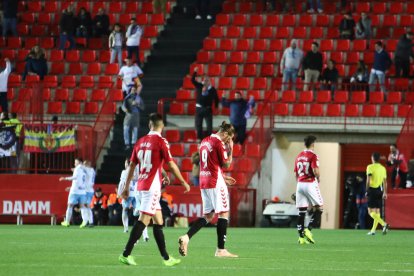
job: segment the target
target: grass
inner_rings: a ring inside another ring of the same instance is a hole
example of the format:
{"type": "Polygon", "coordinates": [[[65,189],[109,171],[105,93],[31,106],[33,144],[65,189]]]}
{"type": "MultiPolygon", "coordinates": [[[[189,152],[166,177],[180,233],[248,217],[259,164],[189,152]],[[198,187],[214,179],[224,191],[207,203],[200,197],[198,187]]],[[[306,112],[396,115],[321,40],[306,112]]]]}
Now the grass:
{"type": "MultiPolygon", "coordinates": [[[[214,257],[216,242],[215,228],[204,228],[191,240],[188,257],[182,258],[182,263],[178,266],[170,268],[163,266],[154,240],[151,234],[149,243],[140,242],[135,248],[133,252],[139,266],[134,267],[119,264],[117,259],[130,235],[122,233],[122,227],[97,227],[90,229],[80,229],[74,226],[64,228],[59,226],[11,225],[0,225],[0,275],[7,275],[196,275],[319,275],[370,275],[404,273],[413,275],[414,271],[414,240],[412,231],[404,231],[392,230],[384,237],[379,230],[376,236],[366,236],[367,231],[351,230],[314,230],[315,245],[297,245],[296,229],[256,228],[229,228],[226,245],[228,250],[241,256],[237,259],[219,259],[214,257]]],[[[177,237],[185,233],[185,229],[164,228],[169,254],[178,257],[178,249],[177,237]]]]}

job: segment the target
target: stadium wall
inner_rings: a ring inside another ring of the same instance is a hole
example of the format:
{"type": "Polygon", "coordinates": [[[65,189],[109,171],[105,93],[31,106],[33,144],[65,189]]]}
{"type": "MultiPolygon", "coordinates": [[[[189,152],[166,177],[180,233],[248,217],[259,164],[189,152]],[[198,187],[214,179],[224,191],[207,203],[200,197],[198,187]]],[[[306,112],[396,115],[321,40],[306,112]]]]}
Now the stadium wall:
{"type": "MultiPolygon", "coordinates": [[[[315,146],[315,152],[319,155],[320,161],[321,183],[320,187],[324,202],[324,211],[321,222],[321,227],[327,229],[334,229],[339,227],[340,189],[340,147],[339,143],[317,143],[315,146]]],[[[272,150],[273,161],[272,170],[272,186],[270,198],[276,196],[285,201],[291,201],[291,195],[296,191],[296,182],[293,170],[294,162],[297,155],[304,147],[302,142],[290,142],[282,136],[277,136],[275,146],[272,150]]]]}

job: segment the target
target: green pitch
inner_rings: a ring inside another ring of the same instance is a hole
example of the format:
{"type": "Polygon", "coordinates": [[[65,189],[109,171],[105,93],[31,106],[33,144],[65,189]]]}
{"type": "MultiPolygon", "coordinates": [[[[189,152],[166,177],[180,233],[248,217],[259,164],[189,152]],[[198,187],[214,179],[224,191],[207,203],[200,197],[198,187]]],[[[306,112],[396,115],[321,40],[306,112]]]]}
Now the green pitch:
{"type": "MultiPolygon", "coordinates": [[[[379,230],[376,236],[365,236],[368,231],[346,230],[314,230],[315,245],[298,245],[296,229],[257,228],[253,229],[233,228],[228,229],[227,247],[232,253],[239,254],[239,259],[218,259],[214,257],[216,242],[215,228],[203,228],[190,242],[188,256],[183,258],[181,264],[175,267],[164,267],[153,238],[147,243],[141,241],[132,252],[139,266],[133,267],[120,264],[117,260],[130,234],[122,233],[122,227],[99,227],[83,229],[73,226],[66,228],[58,226],[28,226],[0,225],[0,275],[7,275],[194,275],[198,276],[205,275],[315,275],[388,275],[400,272],[413,275],[414,271],[414,232],[392,230],[384,237],[379,230]]],[[[184,229],[164,228],[168,252],[175,257],[179,257],[177,238],[187,230],[184,229]]]]}

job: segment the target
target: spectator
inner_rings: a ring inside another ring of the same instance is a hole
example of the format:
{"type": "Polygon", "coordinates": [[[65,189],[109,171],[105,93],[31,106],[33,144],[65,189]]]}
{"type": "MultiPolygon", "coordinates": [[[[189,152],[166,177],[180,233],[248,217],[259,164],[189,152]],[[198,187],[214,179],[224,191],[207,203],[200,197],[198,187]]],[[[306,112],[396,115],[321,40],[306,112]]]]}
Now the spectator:
{"type": "Polygon", "coordinates": [[[158,14],[161,13],[165,16],[167,11],[166,8],[166,4],[167,0],[154,0],[154,5],[153,3],[154,8],[154,12],[158,14]]]}
{"type": "Polygon", "coordinates": [[[3,26],[3,31],[2,33],[4,38],[8,36],[8,31],[10,30],[13,36],[17,36],[17,22],[18,0],[3,0],[3,23],[2,28],[3,26]]]}
{"type": "Polygon", "coordinates": [[[129,150],[136,142],[138,138],[138,130],[140,123],[140,114],[145,108],[144,102],[140,96],[142,89],[142,84],[137,87],[132,87],[130,93],[125,97],[123,105],[124,107],[124,111],[126,112],[123,123],[123,131],[125,147],[125,150],[129,150]],[[132,128],[132,138],[130,141],[130,132],[132,128]]]}
{"type": "Polygon", "coordinates": [[[412,61],[414,57],[414,54],[412,48],[414,46],[412,42],[413,34],[412,32],[408,32],[402,36],[399,40],[397,44],[397,47],[394,55],[395,57],[394,62],[395,60],[396,75],[395,75],[398,79],[401,75],[404,78],[408,78],[410,74],[410,61],[412,61]]]}
{"type": "Polygon", "coordinates": [[[8,112],[8,101],[7,96],[8,82],[8,78],[11,72],[11,64],[9,59],[5,58],[4,60],[6,64],[6,68],[2,71],[0,73],[0,105],[3,112],[8,112]]]}
{"type": "Polygon", "coordinates": [[[195,124],[197,132],[197,138],[200,140],[204,138],[203,131],[203,120],[207,121],[206,122],[207,128],[207,136],[211,135],[212,131],[212,107],[213,101],[216,109],[218,106],[219,100],[216,89],[212,86],[209,77],[205,77],[204,81],[200,82],[196,81],[197,73],[198,69],[197,66],[194,70],[192,78],[192,82],[196,89],[196,105],[195,124]]]}
{"type": "Polygon", "coordinates": [[[404,155],[401,153],[399,151],[396,144],[392,144],[391,146],[390,144],[390,153],[387,160],[387,165],[392,168],[391,181],[392,188],[394,189],[396,188],[396,184],[397,174],[399,177],[399,188],[401,189],[405,189],[406,187],[408,168],[407,162],[404,155]]]}
{"type": "Polygon", "coordinates": [[[304,90],[307,91],[309,87],[309,84],[317,82],[321,73],[323,64],[323,59],[322,54],[318,51],[319,49],[319,45],[317,42],[313,42],[311,47],[311,51],[308,51],[308,52],[304,58],[303,61],[302,65],[304,72],[305,77],[305,81],[304,90]]]}
{"type": "Polygon", "coordinates": [[[135,64],[133,64],[131,59],[127,58],[126,60],[125,58],[125,65],[121,67],[118,75],[122,80],[122,89],[124,94],[124,98],[129,92],[131,85],[135,84],[135,79],[143,75],[143,71],[140,68],[140,67],[135,64]]]}
{"type": "Polygon", "coordinates": [[[59,45],[60,50],[65,50],[67,40],[71,44],[69,45],[69,49],[73,49],[75,46],[75,41],[73,36],[75,32],[76,23],[76,19],[74,16],[73,12],[73,8],[70,4],[65,11],[64,10],[63,14],[60,20],[59,27],[60,25],[60,47],[59,45]]]}
{"type": "Polygon", "coordinates": [[[358,209],[358,222],[355,228],[360,229],[366,229],[366,216],[368,212],[367,211],[368,207],[366,193],[366,182],[364,178],[360,175],[357,175],[353,181],[353,188],[355,196],[357,211],[358,209]]]}
{"type": "Polygon", "coordinates": [[[196,14],[197,12],[195,19],[200,20],[203,18],[201,17],[206,17],[207,20],[211,20],[212,18],[211,14],[210,13],[210,0],[196,0],[196,14]]]}
{"type": "Polygon", "coordinates": [[[346,39],[353,40],[355,37],[355,25],[356,25],[354,20],[352,17],[352,12],[348,11],[350,12],[348,12],[344,14],[344,18],[341,21],[339,27],[340,38],[342,39],[346,39]]]}
{"type": "Polygon", "coordinates": [[[82,37],[87,38],[90,36],[92,24],[92,21],[90,13],[83,7],[79,10],[78,16],[76,18],[77,25],[76,32],[76,36],[78,37],[82,37]]]}
{"type": "Polygon", "coordinates": [[[308,2],[309,8],[308,13],[314,13],[316,10],[318,13],[322,13],[323,12],[320,0],[308,0],[308,2]]]}
{"type": "Polygon", "coordinates": [[[106,224],[107,210],[107,196],[102,193],[102,189],[98,187],[98,188],[95,189],[95,192],[91,202],[90,206],[93,212],[94,217],[93,220],[95,225],[104,225],[106,224]]]}
{"type": "Polygon", "coordinates": [[[336,89],[336,84],[338,83],[339,73],[336,67],[335,66],[335,62],[331,59],[329,60],[328,61],[327,66],[323,71],[321,77],[322,89],[325,90],[329,90],[333,93],[336,89]]]}
{"type": "Polygon", "coordinates": [[[173,202],[173,196],[170,194],[166,192],[166,185],[163,184],[161,190],[161,194],[160,203],[162,215],[164,221],[164,225],[167,226],[171,226],[173,222],[172,218],[173,202]]]}
{"type": "Polygon", "coordinates": [[[200,164],[200,156],[198,151],[197,151],[193,153],[191,157],[192,167],[192,182],[194,186],[199,186],[199,182],[200,164]]]}
{"type": "Polygon", "coordinates": [[[48,71],[47,62],[45,56],[45,52],[43,49],[36,45],[31,50],[26,58],[26,62],[25,69],[22,76],[22,78],[24,81],[27,75],[27,74],[31,75],[35,74],[39,76],[42,81],[45,75],[46,75],[48,71]]]}
{"type": "Polygon", "coordinates": [[[93,33],[94,37],[96,37],[107,36],[109,32],[110,28],[109,30],[110,22],[109,17],[105,12],[103,8],[99,8],[98,11],[93,20],[93,33]]]}
{"type": "Polygon", "coordinates": [[[123,35],[121,31],[121,27],[117,22],[114,26],[114,28],[109,37],[109,48],[111,52],[110,63],[114,63],[115,59],[115,57],[117,57],[119,66],[120,69],[122,66],[122,48],[124,39],[123,35]]]}
{"type": "Polygon", "coordinates": [[[383,45],[381,41],[376,41],[375,46],[374,63],[370,73],[369,79],[370,91],[375,91],[374,82],[377,78],[381,88],[382,93],[386,91],[384,83],[385,83],[385,75],[392,63],[390,56],[383,48],[383,45]]]}
{"type": "Polygon", "coordinates": [[[372,35],[372,22],[370,17],[364,12],[361,13],[361,17],[359,20],[356,24],[356,38],[359,39],[370,39],[372,35]]]}
{"type": "Polygon", "coordinates": [[[242,98],[241,92],[237,91],[235,94],[235,100],[230,101],[223,97],[221,102],[223,107],[230,107],[230,121],[234,128],[236,133],[235,142],[238,143],[243,144],[246,136],[246,132],[247,120],[245,115],[248,110],[252,109],[255,105],[254,97],[252,95],[248,101],[242,98]]]}
{"type": "Polygon", "coordinates": [[[280,70],[283,74],[283,78],[282,91],[285,91],[287,87],[289,80],[292,84],[292,90],[296,90],[296,81],[300,67],[303,57],[303,51],[297,47],[297,40],[292,38],[290,45],[284,52],[281,61],[280,66],[280,70]]]}
{"type": "Polygon", "coordinates": [[[126,34],[127,41],[126,41],[128,56],[129,59],[132,59],[132,56],[135,55],[138,66],[142,66],[140,64],[139,48],[141,36],[143,32],[142,28],[138,25],[137,26],[135,17],[132,17],[130,21],[130,25],[128,27],[126,34]]]}
{"type": "Polygon", "coordinates": [[[368,92],[368,78],[369,76],[367,67],[363,60],[359,60],[358,63],[356,71],[352,76],[350,80],[351,85],[351,89],[352,91],[363,90],[367,90],[368,92]]]}
{"type": "Polygon", "coordinates": [[[111,225],[122,225],[122,198],[119,197],[117,192],[117,188],[115,188],[115,193],[111,193],[109,196],[107,203],[108,209],[108,217],[109,219],[108,224],[111,225]]]}

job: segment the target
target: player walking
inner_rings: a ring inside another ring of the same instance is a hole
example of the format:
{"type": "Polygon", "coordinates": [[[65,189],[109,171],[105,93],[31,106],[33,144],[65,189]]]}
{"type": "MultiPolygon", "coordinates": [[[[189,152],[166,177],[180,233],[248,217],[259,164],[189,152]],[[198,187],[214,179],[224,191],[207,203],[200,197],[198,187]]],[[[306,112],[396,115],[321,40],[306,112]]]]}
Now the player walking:
{"type": "Polygon", "coordinates": [[[299,210],[299,218],[297,226],[299,237],[298,244],[314,243],[311,231],[313,225],[314,217],[320,215],[323,211],[323,200],[320,192],[319,185],[320,174],[319,169],[319,158],[314,152],[314,145],[316,140],[316,136],[309,135],[304,140],[304,142],[306,149],[301,152],[296,158],[294,171],[296,175],[297,184],[296,195],[296,206],[299,210]],[[305,229],[305,217],[308,211],[308,219],[309,219],[307,227],[305,229]]]}
{"type": "Polygon", "coordinates": [[[165,240],[162,228],[163,226],[163,220],[160,203],[163,163],[165,161],[172,172],[185,188],[188,193],[190,187],[183,178],[169,151],[169,145],[167,140],[161,136],[164,125],[162,116],[156,113],[152,113],[149,117],[149,124],[150,132],[145,136],[139,139],[135,145],[131,156],[129,168],[124,189],[121,193],[124,199],[127,199],[129,195],[129,188],[134,172],[136,166],[138,166],[139,175],[138,178],[138,196],[141,202],[139,219],[134,225],[131,231],[130,236],[122,255],[119,256],[119,262],[129,265],[137,265],[131,253],[135,244],[139,239],[152,218],[154,223],[153,228],[153,233],[159,250],[164,260],[163,263],[167,266],[174,266],[182,261],[169,256],[166,250],[165,240]]]}
{"type": "Polygon", "coordinates": [[[225,245],[230,207],[229,202],[228,190],[226,184],[231,185],[235,184],[235,180],[223,174],[222,168],[228,168],[232,161],[233,139],[235,131],[234,127],[230,124],[223,122],[218,132],[207,137],[202,140],[199,149],[200,157],[200,186],[203,205],[203,209],[204,217],[197,220],[192,226],[187,233],[179,238],[179,253],[183,256],[187,256],[188,242],[197,232],[214,218],[215,212],[219,216],[217,224],[217,249],[215,253],[215,257],[239,257],[229,252],[225,249],[225,245]]]}
{"type": "Polygon", "coordinates": [[[73,208],[74,205],[79,204],[81,209],[82,223],[79,228],[84,228],[86,225],[88,220],[86,204],[86,172],[84,167],[82,164],[82,159],[76,158],[74,162],[75,167],[73,171],[73,177],[60,177],[58,181],[72,181],[72,186],[71,184],[68,200],[68,204],[65,221],[62,222],[61,225],[67,227],[70,225],[70,221],[72,216],[73,208]]]}
{"type": "Polygon", "coordinates": [[[85,171],[87,176],[86,185],[86,202],[87,214],[88,222],[87,222],[89,227],[93,227],[94,226],[93,219],[93,215],[92,210],[90,206],[92,199],[94,195],[94,185],[96,173],[92,166],[91,167],[91,163],[89,160],[85,160],[83,164],[84,164],[85,171]]]}

